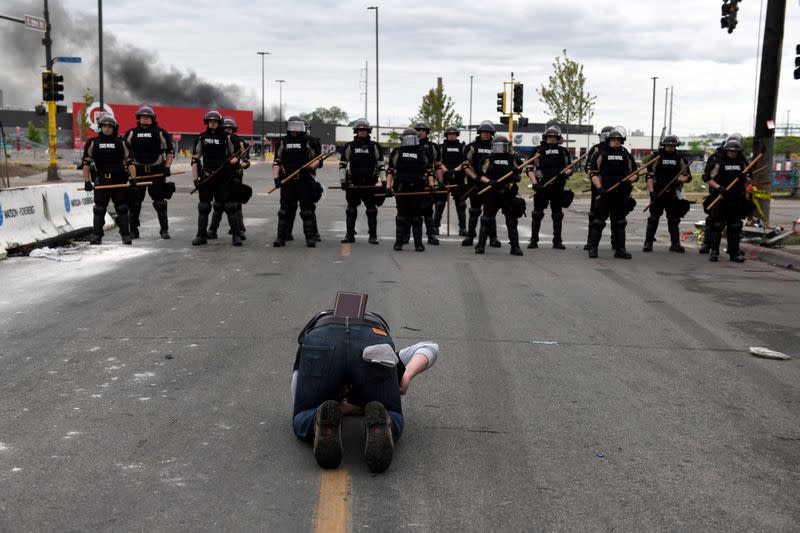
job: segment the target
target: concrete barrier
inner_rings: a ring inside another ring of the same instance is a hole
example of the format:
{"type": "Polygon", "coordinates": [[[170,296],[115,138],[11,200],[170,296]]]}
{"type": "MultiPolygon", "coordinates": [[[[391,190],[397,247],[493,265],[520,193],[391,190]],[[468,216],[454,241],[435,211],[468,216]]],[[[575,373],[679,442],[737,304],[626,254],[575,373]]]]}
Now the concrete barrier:
{"type": "MultiPolygon", "coordinates": [[[[93,226],[93,197],[91,192],[79,191],[82,183],[65,183],[0,190],[0,260],[9,251],[34,247],[59,238],[66,238],[86,231],[93,226]]],[[[113,219],[107,214],[105,228],[113,227],[113,219]]]]}

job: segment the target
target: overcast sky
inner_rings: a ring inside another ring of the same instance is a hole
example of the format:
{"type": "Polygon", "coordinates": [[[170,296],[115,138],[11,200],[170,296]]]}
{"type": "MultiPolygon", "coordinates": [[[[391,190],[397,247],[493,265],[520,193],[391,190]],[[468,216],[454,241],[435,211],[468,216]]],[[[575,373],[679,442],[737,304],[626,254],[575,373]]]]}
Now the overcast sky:
{"type": "MultiPolygon", "coordinates": [[[[285,113],[292,114],[337,104],[355,118],[364,114],[359,80],[365,60],[370,62],[368,119],[375,121],[375,21],[367,6],[380,5],[380,96],[382,124],[403,125],[417,110],[421,96],[443,76],[445,89],[466,122],[469,114],[469,77],[474,75],[473,124],[485,119],[497,119],[495,95],[513,70],[516,79],[525,82],[525,114],[535,122],[548,119],[535,91],[551,71],[551,63],[564,47],[576,61],[584,63],[588,90],[598,96],[594,125],[616,124],[649,132],[653,76],[659,76],[656,98],[656,130],[663,123],[664,87],[675,85],[674,131],[681,135],[713,132],[752,131],[754,85],[760,0],[743,0],[737,29],[731,36],[719,26],[721,0],[624,0],[601,2],[596,0],[399,2],[328,0],[234,2],[214,0],[171,1],[159,0],[104,0],[104,28],[121,43],[130,43],[151,53],[159,64],[193,72],[212,83],[239,85],[243,91],[234,99],[260,107],[261,67],[258,49],[273,53],[266,58],[267,104],[277,104],[279,90],[274,80],[285,79],[283,94],[285,113]]],[[[14,79],[0,79],[6,106],[31,107],[37,103],[42,50],[23,61],[0,54],[0,70],[14,79]]],[[[784,124],[787,110],[794,106],[792,122],[800,122],[800,80],[793,79],[795,45],[800,44],[800,8],[797,1],[788,0],[778,122],[784,124]]],[[[96,33],[96,2],[87,0],[50,0],[51,6],[60,3],[81,28],[56,38],[55,55],[92,54],[96,33]],[[74,51],[84,42],[89,50],[74,51]]],[[[96,90],[97,82],[87,73],[95,58],[84,57],[85,66],[61,65],[72,96],[80,93],[80,81],[96,90]]],[[[13,23],[0,21],[0,47],[6,51],[28,38],[35,52],[38,33],[13,31],[13,23]]],[[[41,14],[41,0],[9,0],[0,9],[5,15],[41,14]]]]}

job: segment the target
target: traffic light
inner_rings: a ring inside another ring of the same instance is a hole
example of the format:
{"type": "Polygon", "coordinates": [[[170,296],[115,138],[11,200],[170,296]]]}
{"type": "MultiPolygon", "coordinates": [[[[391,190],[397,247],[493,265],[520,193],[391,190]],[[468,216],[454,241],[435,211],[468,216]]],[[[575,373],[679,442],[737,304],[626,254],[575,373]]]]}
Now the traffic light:
{"type": "Polygon", "coordinates": [[[42,72],[41,79],[42,77],[42,101],[46,102],[51,100],[52,82],[53,73],[49,71],[44,71],[46,72],[42,72]]]}
{"type": "Polygon", "coordinates": [[[506,91],[497,93],[497,111],[503,114],[506,114],[506,96],[505,92],[506,91]]]}
{"type": "Polygon", "coordinates": [[[523,113],[523,84],[515,84],[513,87],[513,113],[523,113]]]}
{"type": "Polygon", "coordinates": [[[730,35],[736,27],[738,22],[737,17],[738,9],[738,3],[742,0],[723,0],[723,4],[721,8],[722,13],[721,26],[724,30],[726,27],[730,35]]]}
{"type": "Polygon", "coordinates": [[[63,76],[52,73],[52,88],[51,93],[52,97],[52,101],[64,101],[64,93],[63,95],[64,87],[63,83],[64,78],[63,76]]]}
{"type": "Polygon", "coordinates": [[[800,79],[800,44],[796,45],[796,54],[795,63],[794,78],[796,79],[800,79]]]}

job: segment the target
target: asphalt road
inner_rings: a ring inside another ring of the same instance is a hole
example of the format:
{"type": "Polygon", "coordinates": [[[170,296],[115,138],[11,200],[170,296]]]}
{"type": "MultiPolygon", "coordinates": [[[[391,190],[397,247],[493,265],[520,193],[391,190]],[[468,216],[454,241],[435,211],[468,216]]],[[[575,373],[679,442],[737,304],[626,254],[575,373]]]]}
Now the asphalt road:
{"type": "MultiPolygon", "coordinates": [[[[477,257],[453,237],[423,253],[391,251],[395,202],[388,199],[380,217],[381,246],[366,244],[366,220],[360,212],[358,243],[342,247],[344,204],[342,192],[330,190],[318,208],[323,243],[307,250],[300,240],[273,250],[277,196],[256,196],[246,207],[248,241],[237,250],[224,238],[193,249],[197,198],[181,193],[170,203],[173,240],[158,241],[154,212],[145,205],[142,239],[123,249],[113,231],[100,248],[83,247],[59,261],[15,257],[0,264],[0,531],[281,531],[336,530],[489,531],[796,530],[800,519],[800,391],[798,312],[800,308],[800,275],[755,262],[712,264],[692,250],[685,255],[669,254],[664,224],[654,254],[640,253],[644,225],[640,209],[629,224],[632,261],[612,260],[606,234],[600,259],[591,261],[579,247],[585,237],[586,203],[578,202],[567,212],[565,252],[544,246],[517,259],[505,247],[477,257]],[[292,436],[289,381],[298,331],[317,310],[331,307],[336,290],[367,291],[371,308],[387,317],[398,345],[433,338],[443,348],[438,365],[414,381],[404,402],[406,429],[387,474],[370,475],[360,456],[359,420],[347,419],[345,461],[338,474],[320,473],[307,446],[292,436]],[[749,346],[764,346],[794,355],[791,361],[758,360],[747,353],[749,346]]],[[[249,172],[257,193],[267,191],[266,165],[249,172]]],[[[336,174],[326,166],[321,179],[333,185],[336,174]]],[[[521,219],[523,237],[530,235],[529,219],[521,219]]],[[[686,227],[703,216],[694,211],[686,227]]]]}

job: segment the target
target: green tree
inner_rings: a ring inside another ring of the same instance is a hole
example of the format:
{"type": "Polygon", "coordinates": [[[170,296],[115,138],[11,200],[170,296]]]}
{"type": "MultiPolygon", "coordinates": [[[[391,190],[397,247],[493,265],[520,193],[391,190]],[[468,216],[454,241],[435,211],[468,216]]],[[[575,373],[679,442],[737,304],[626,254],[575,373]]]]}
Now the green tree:
{"type": "Polygon", "coordinates": [[[713,144],[712,140],[708,139],[690,141],[686,144],[688,149],[687,151],[690,155],[697,156],[704,155],[707,151],[711,150],[713,144]]]}
{"type": "Polygon", "coordinates": [[[400,145],[400,134],[396,130],[392,130],[388,135],[388,140],[384,143],[386,147],[390,148],[394,148],[400,145]]]}
{"type": "Polygon", "coordinates": [[[308,113],[301,113],[300,116],[312,123],[318,123],[342,125],[347,125],[350,115],[337,106],[333,106],[329,108],[319,107],[313,111],[308,113]]]}
{"type": "Polygon", "coordinates": [[[461,116],[454,111],[454,105],[451,97],[447,96],[444,92],[441,78],[439,78],[436,88],[430,89],[427,94],[422,97],[422,101],[416,116],[410,119],[411,123],[421,120],[428,122],[431,128],[431,133],[434,139],[439,140],[444,129],[449,125],[463,126],[461,116]]]}
{"type": "Polygon", "coordinates": [[[575,123],[579,125],[590,122],[593,116],[596,97],[585,90],[586,80],[583,71],[583,65],[569,58],[564,48],[563,55],[556,58],[553,64],[553,73],[549,76],[546,84],[542,84],[537,90],[541,102],[547,106],[547,112],[552,118],[551,122],[565,124],[575,123]]]}
{"type": "Polygon", "coordinates": [[[36,128],[35,124],[30,120],[27,125],[27,132],[26,137],[32,142],[36,144],[42,144],[41,132],[36,128]]]}

